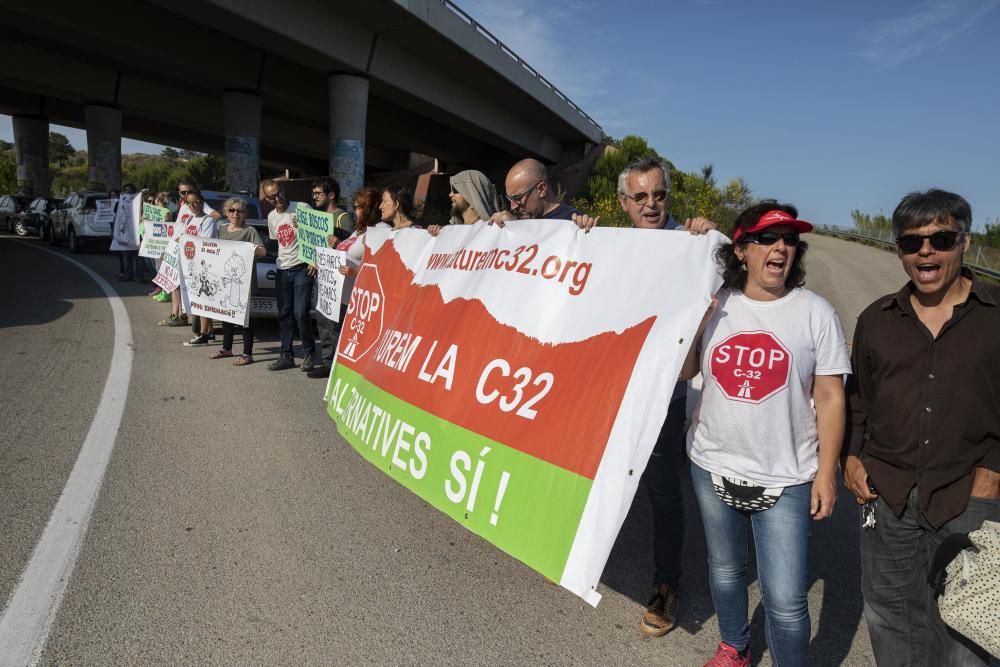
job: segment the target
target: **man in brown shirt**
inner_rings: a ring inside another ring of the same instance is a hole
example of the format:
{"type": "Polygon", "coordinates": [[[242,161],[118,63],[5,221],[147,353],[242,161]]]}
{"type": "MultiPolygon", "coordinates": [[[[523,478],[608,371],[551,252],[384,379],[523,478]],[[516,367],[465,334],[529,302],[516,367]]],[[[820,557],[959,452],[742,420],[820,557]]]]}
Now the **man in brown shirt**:
{"type": "Polygon", "coordinates": [[[897,253],[910,280],[899,292],[876,300],[859,316],[852,353],[853,374],[848,383],[850,427],[845,438],[843,466],[845,484],[863,506],[862,516],[869,519],[861,529],[862,574],[865,614],[878,665],[988,665],[989,655],[943,624],[926,575],[937,546],[950,534],[977,530],[986,519],[1000,522],[1000,288],[977,281],[961,262],[970,245],[971,206],[959,195],[936,189],[907,195],[893,213],[892,223],[897,239],[897,253]]]}

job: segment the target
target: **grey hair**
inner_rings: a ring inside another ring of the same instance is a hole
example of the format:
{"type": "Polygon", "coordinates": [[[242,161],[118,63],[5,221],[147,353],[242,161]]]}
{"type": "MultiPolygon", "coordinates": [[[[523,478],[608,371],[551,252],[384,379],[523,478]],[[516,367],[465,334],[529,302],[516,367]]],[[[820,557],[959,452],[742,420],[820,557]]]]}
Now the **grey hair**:
{"type": "Polygon", "coordinates": [[[618,177],[617,191],[621,195],[627,195],[627,180],[630,174],[634,172],[644,173],[656,168],[661,170],[668,193],[670,192],[670,184],[669,173],[662,163],[658,158],[651,156],[646,156],[632,162],[621,171],[618,177]]]}
{"type": "Polygon", "coordinates": [[[223,215],[228,214],[228,209],[234,205],[239,204],[246,212],[247,204],[246,199],[239,197],[230,197],[224,202],[223,207],[223,215]]]}

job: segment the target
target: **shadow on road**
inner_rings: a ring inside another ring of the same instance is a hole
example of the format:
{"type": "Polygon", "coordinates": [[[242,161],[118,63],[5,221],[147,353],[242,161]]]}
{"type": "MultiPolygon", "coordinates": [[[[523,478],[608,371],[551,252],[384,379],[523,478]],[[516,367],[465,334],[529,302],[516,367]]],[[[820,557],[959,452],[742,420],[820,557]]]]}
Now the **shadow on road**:
{"type": "MultiPolygon", "coordinates": [[[[810,646],[810,664],[837,665],[844,663],[850,652],[862,613],[858,533],[858,512],[852,494],[842,489],[833,515],[828,519],[814,524],[810,547],[810,591],[818,582],[822,587],[822,600],[819,613],[811,612],[814,637],[810,646]]],[[[604,584],[642,605],[647,603],[652,590],[652,519],[645,487],[641,485],[613,548],[602,578],[604,584]]],[[[685,510],[684,589],[677,631],[696,635],[715,614],[708,583],[706,548],[703,529],[689,474],[685,471],[682,480],[685,510]]],[[[751,611],[751,664],[759,664],[764,650],[764,609],[758,602],[751,611]]],[[[751,541],[747,578],[749,584],[756,580],[756,565],[751,541]]],[[[708,653],[713,647],[705,646],[708,653]]],[[[634,621],[638,625],[638,613],[634,621]]]]}

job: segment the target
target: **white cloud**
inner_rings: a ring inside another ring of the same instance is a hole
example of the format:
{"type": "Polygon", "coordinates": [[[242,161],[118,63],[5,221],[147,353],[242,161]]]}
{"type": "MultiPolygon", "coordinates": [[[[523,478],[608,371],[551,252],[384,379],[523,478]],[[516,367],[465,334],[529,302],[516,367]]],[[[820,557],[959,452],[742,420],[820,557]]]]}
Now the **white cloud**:
{"type": "Polygon", "coordinates": [[[878,22],[861,31],[860,36],[863,43],[858,55],[879,65],[892,66],[918,57],[927,50],[937,48],[975,27],[979,22],[1000,5],[1000,0],[925,0],[915,5],[906,15],[878,22]]]}

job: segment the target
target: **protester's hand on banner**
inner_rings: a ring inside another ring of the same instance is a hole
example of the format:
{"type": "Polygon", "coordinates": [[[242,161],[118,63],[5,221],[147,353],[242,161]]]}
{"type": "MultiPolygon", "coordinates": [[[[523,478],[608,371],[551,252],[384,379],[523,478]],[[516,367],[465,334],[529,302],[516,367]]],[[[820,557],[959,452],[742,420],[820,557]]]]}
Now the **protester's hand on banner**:
{"type": "Polygon", "coordinates": [[[343,265],[338,269],[342,276],[343,275],[346,276],[355,275],[358,273],[358,269],[345,265],[343,265]]]}
{"type": "Polygon", "coordinates": [[[432,237],[437,237],[442,229],[442,225],[431,225],[426,228],[428,232],[432,237]]]}
{"type": "Polygon", "coordinates": [[[514,216],[508,211],[499,211],[491,216],[488,222],[491,225],[496,225],[503,228],[507,222],[513,220],[514,216]]]}
{"type": "Polygon", "coordinates": [[[714,222],[704,217],[687,218],[682,228],[693,234],[698,235],[705,234],[717,228],[714,222]]]}
{"type": "Polygon", "coordinates": [[[308,266],[306,273],[308,277],[313,278],[317,275],[317,270],[315,266],[308,266]]]}
{"type": "Polygon", "coordinates": [[[578,227],[588,233],[593,227],[597,226],[600,216],[594,217],[584,214],[572,214],[572,220],[578,227]]]}

